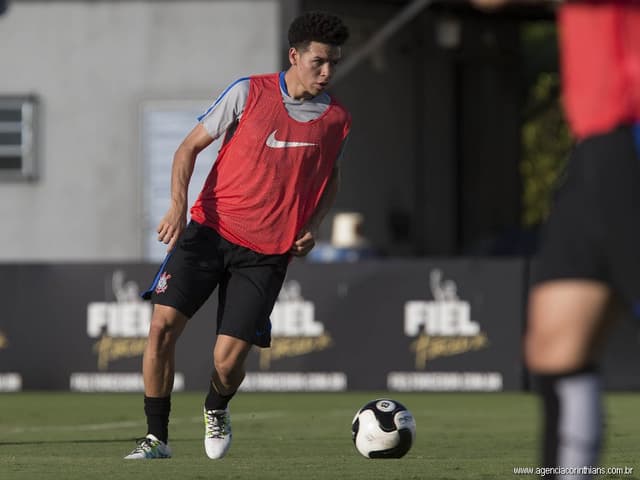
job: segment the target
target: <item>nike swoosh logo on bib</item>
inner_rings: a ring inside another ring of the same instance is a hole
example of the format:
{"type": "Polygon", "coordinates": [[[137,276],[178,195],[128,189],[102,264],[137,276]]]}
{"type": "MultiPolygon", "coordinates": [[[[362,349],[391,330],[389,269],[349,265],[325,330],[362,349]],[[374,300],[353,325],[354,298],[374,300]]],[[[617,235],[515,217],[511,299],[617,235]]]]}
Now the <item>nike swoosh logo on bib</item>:
{"type": "Polygon", "coordinates": [[[278,130],[274,130],[269,136],[266,141],[266,146],[273,148],[287,148],[296,147],[315,146],[318,144],[314,143],[303,142],[287,141],[277,140],[275,136],[277,131],[278,130]]]}

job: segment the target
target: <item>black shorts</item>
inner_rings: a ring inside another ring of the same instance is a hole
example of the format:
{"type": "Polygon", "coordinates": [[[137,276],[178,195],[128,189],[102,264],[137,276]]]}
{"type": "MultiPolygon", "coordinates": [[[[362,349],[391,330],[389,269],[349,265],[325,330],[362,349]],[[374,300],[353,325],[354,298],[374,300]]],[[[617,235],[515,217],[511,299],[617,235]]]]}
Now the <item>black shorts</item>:
{"type": "Polygon", "coordinates": [[[636,310],[640,299],[640,159],[632,127],[621,127],[607,134],[590,137],[576,145],[569,160],[567,167],[559,182],[548,221],[542,232],[541,247],[533,272],[534,283],[560,279],[590,279],[606,283],[636,310]]]}
{"type": "Polygon", "coordinates": [[[270,315],[284,281],[289,261],[289,254],[265,255],[232,243],[223,238],[213,229],[191,221],[181,235],[175,247],[162,264],[149,290],[143,294],[143,298],[150,299],[152,303],[174,307],[190,319],[218,286],[217,334],[224,334],[239,338],[261,347],[269,347],[271,340],[271,328],[270,315]]]}

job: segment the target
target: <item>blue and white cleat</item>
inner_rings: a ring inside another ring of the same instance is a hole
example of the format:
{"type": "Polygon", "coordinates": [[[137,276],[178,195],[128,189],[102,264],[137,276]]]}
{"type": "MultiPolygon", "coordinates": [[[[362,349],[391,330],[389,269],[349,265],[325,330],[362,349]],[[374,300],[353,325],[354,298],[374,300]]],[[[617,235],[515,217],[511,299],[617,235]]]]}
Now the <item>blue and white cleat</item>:
{"type": "Polygon", "coordinates": [[[154,459],[171,458],[171,448],[152,434],[147,434],[145,437],[138,440],[138,444],[134,450],[128,455],[124,459],[136,460],[141,459],[154,459]]]}

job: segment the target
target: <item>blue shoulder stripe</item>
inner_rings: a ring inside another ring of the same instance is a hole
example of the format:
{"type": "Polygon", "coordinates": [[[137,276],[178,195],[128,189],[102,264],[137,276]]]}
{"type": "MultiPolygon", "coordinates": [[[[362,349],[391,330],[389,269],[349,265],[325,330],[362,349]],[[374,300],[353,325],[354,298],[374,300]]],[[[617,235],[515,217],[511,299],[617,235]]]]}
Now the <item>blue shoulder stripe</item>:
{"type": "Polygon", "coordinates": [[[250,77],[242,77],[230,84],[218,97],[214,102],[204,113],[197,117],[198,121],[200,121],[209,114],[210,111],[217,106],[222,99],[228,92],[233,87],[240,82],[245,81],[250,79],[250,77]]]}
{"type": "Polygon", "coordinates": [[[279,81],[281,90],[288,96],[289,95],[288,92],[287,86],[285,80],[285,71],[281,71],[279,74],[279,81]]]}

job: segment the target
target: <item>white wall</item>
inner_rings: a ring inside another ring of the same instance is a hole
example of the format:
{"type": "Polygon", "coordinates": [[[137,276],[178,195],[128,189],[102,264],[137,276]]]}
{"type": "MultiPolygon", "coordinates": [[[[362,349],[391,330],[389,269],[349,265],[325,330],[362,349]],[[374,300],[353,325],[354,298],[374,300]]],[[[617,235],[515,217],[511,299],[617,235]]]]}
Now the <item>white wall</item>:
{"type": "Polygon", "coordinates": [[[40,98],[40,179],[31,183],[0,183],[0,261],[141,260],[143,256],[142,194],[144,183],[140,162],[140,107],[145,101],[206,99],[211,102],[229,82],[242,75],[278,70],[280,57],[279,1],[230,1],[132,2],[12,2],[6,14],[0,18],[0,95],[34,93],[40,98]]]}

